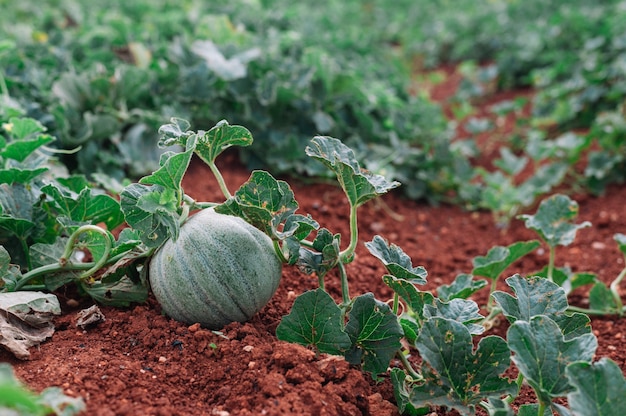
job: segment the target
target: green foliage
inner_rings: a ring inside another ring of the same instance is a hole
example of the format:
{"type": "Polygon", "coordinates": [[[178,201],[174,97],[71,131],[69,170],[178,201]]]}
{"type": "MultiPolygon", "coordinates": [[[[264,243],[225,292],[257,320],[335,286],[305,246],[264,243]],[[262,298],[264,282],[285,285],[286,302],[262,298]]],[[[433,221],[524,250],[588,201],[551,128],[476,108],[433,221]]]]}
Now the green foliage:
{"type": "Polygon", "coordinates": [[[621,370],[616,363],[607,358],[603,358],[593,364],[586,362],[576,362],[567,366],[566,373],[570,382],[577,389],[568,394],[568,399],[573,415],[580,416],[598,416],[619,414],[626,403],[626,382],[621,370]]]}
{"type": "Polygon", "coordinates": [[[85,410],[85,405],[82,399],[70,397],[65,395],[59,387],[51,387],[47,388],[38,395],[30,391],[21,384],[15,376],[12,367],[6,363],[0,363],[0,411],[10,414],[17,414],[25,416],[41,416],[48,415],[69,416],[78,414],[85,410]]]}

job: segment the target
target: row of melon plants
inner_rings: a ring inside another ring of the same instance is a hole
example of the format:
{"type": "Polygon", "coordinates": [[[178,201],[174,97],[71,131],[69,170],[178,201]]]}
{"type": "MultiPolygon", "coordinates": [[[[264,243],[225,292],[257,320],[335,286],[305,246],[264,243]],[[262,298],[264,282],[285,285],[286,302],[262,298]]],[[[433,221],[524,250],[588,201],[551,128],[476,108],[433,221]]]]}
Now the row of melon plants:
{"type": "MultiPolygon", "coordinates": [[[[539,240],[518,242],[506,247],[496,247],[474,260],[474,269],[432,292],[418,289],[427,282],[427,270],[415,265],[402,249],[378,235],[365,244],[370,252],[383,263],[387,273],[381,279],[396,293],[390,304],[370,293],[350,295],[346,265],[352,262],[359,240],[358,207],[401,185],[361,168],[353,151],[338,139],[316,135],[304,151],[335,175],[349,202],[349,234],[347,239],[323,227],[308,214],[297,213],[298,204],[288,183],[260,170],[252,172],[247,181],[231,193],[214,161],[227,147],[252,145],[253,137],[248,129],[222,121],[208,130],[191,130],[188,122],[175,118],[160,128],[160,146],[165,148],[157,170],[135,183],[121,184],[102,176],[108,194],[79,176],[63,176],[52,162],[49,144],[53,139],[39,122],[13,114],[3,125],[4,137],[0,145],[1,164],[0,267],[3,297],[11,298],[32,290],[41,297],[71,283],[100,303],[122,306],[145,301],[150,287],[166,315],[189,324],[198,322],[209,329],[219,329],[229,322],[248,320],[266,304],[276,290],[284,265],[318,275],[319,288],[300,294],[275,331],[279,339],[308,346],[320,353],[341,355],[377,380],[388,375],[393,383],[398,408],[405,414],[423,414],[435,405],[473,415],[479,407],[492,414],[514,414],[510,405],[525,382],[535,391],[538,402],[521,406],[519,415],[544,415],[553,410],[563,415],[616,414],[626,396],[626,382],[617,364],[605,358],[593,362],[597,341],[590,327],[589,314],[624,314],[618,288],[626,270],[608,287],[591,274],[574,274],[555,265],[555,246],[570,244],[585,223],[576,225],[577,203],[561,194],[544,200],[535,214],[522,217],[527,227],[537,232],[539,240]],[[184,193],[181,182],[194,154],[207,164],[214,174],[224,197],[224,202],[199,202],[184,193]],[[512,263],[543,244],[548,246],[551,259],[544,270],[528,276],[514,275],[505,280],[513,294],[495,290],[495,283],[512,263]],[[568,305],[567,296],[573,289],[591,284],[589,310],[568,305]],[[338,302],[324,290],[329,270],[337,268],[343,294],[338,302]],[[511,323],[505,338],[486,334],[500,315],[511,323]],[[471,296],[486,286],[491,291],[485,317],[471,296]],[[518,371],[516,381],[502,375],[512,363],[518,371]],[[123,223],[127,225],[117,238],[109,231],[123,223]],[[565,397],[570,408],[566,408],[556,399],[565,397]],[[474,337],[482,337],[475,349],[474,337]],[[422,357],[418,368],[414,356],[422,357]]],[[[616,233],[615,240],[626,257],[626,236],[616,233]]]]}

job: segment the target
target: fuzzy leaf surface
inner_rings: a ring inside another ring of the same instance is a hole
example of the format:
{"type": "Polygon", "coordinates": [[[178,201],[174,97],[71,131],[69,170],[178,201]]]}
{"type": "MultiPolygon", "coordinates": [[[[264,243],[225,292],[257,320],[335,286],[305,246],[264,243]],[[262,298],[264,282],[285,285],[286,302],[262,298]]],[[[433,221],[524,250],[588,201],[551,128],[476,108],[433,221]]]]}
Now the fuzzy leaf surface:
{"type": "Polygon", "coordinates": [[[510,323],[519,320],[529,322],[533,316],[545,315],[557,323],[567,340],[591,332],[590,318],[585,314],[579,313],[565,314],[568,304],[564,290],[554,283],[544,278],[536,277],[523,278],[517,274],[505,280],[512,289],[517,297],[496,290],[492,295],[510,323]]]}
{"type": "Polygon", "coordinates": [[[304,247],[300,247],[299,254],[299,258],[297,262],[298,266],[304,273],[309,274],[315,273],[322,278],[336,265],[339,260],[340,248],[340,234],[333,235],[329,230],[322,228],[317,234],[313,242],[313,250],[304,247]]]}
{"type": "Polygon", "coordinates": [[[298,230],[299,226],[298,222],[291,222],[291,228],[279,230],[279,225],[293,215],[298,208],[298,204],[290,187],[285,181],[277,180],[270,174],[264,171],[253,171],[249,179],[236,192],[234,196],[215,208],[216,212],[224,214],[234,215],[242,218],[274,239],[282,240],[292,235],[298,230]]]}
{"type": "Polygon", "coordinates": [[[369,200],[385,193],[394,188],[398,187],[401,183],[394,181],[389,181],[380,175],[374,174],[360,167],[353,150],[344,144],[340,140],[327,136],[315,136],[305,150],[307,155],[320,161],[328,168],[335,173],[342,188],[346,194],[351,205],[354,207],[360,206],[369,200]]]}
{"type": "Polygon", "coordinates": [[[189,140],[187,143],[187,149],[183,152],[178,153],[172,152],[167,152],[162,155],[160,161],[160,167],[153,173],[140,179],[139,183],[146,185],[159,185],[167,189],[171,189],[179,193],[181,192],[181,187],[183,176],[187,170],[192,157],[195,146],[195,140],[189,140]]]}
{"type": "Polygon", "coordinates": [[[231,146],[248,146],[253,143],[253,139],[252,135],[248,129],[242,126],[234,125],[230,125],[226,120],[222,120],[207,132],[198,131],[197,136],[198,140],[195,149],[196,154],[209,165],[213,163],[219,154],[231,146]]]}
{"type": "Polygon", "coordinates": [[[503,271],[517,260],[539,247],[540,243],[535,239],[530,241],[513,243],[507,247],[500,246],[496,246],[490,249],[486,256],[475,257],[472,262],[474,267],[471,274],[479,276],[483,276],[493,280],[497,279],[503,271]]]}
{"type": "Polygon", "coordinates": [[[338,355],[343,355],[345,351],[349,349],[351,345],[350,337],[343,330],[341,310],[327,292],[319,288],[304,293],[296,298],[290,313],[283,318],[276,330],[277,339],[315,348],[318,352],[338,355]]]}
{"type": "Polygon", "coordinates": [[[351,340],[352,346],[346,354],[346,360],[353,364],[363,366],[363,370],[369,372],[376,380],[378,375],[387,371],[390,361],[401,347],[400,340],[404,334],[396,316],[388,305],[374,298],[373,294],[368,293],[355,298],[350,313],[350,318],[345,329],[351,340]]]}
{"type": "Polygon", "coordinates": [[[475,280],[471,274],[462,273],[456,276],[455,280],[449,285],[443,284],[437,288],[437,296],[443,301],[449,301],[453,299],[465,299],[484,287],[489,283],[485,280],[475,280]]]}
{"type": "Polygon", "coordinates": [[[131,184],[123,190],[120,196],[120,204],[127,223],[132,227],[137,230],[142,241],[149,247],[158,247],[171,237],[175,240],[179,232],[178,215],[174,191],[169,191],[158,185],[147,186],[140,184],[131,184]]]}
{"type": "Polygon", "coordinates": [[[573,416],[609,416],[621,414],[626,407],[626,381],[620,368],[615,362],[603,356],[598,362],[592,364],[587,362],[576,362],[569,365],[566,369],[566,374],[570,382],[576,389],[568,394],[568,402],[571,408],[573,416]]]}
{"type": "Polygon", "coordinates": [[[555,247],[558,245],[566,246],[570,244],[574,241],[577,230],[592,225],[588,221],[578,224],[571,222],[577,217],[579,208],[577,202],[564,195],[558,194],[545,199],[541,202],[537,211],[534,215],[521,215],[517,218],[523,219],[527,228],[531,229],[537,232],[546,243],[551,247],[555,247]]]}
{"type": "Polygon", "coordinates": [[[531,318],[530,322],[519,320],[513,323],[506,334],[509,346],[514,353],[512,359],[529,384],[544,403],[551,403],[553,397],[562,397],[572,390],[565,374],[565,370],[568,364],[577,361],[591,362],[597,347],[597,340],[591,332],[571,339],[566,340],[556,322],[545,316],[540,315],[531,318]]]}
{"type": "Polygon", "coordinates": [[[400,279],[404,279],[413,283],[422,285],[426,284],[427,272],[423,266],[413,267],[411,259],[401,248],[394,244],[388,244],[381,236],[375,235],[372,241],[364,243],[370,253],[380,260],[386,268],[388,273],[400,279]]]}
{"type": "Polygon", "coordinates": [[[485,329],[482,325],[475,324],[475,322],[481,321],[484,317],[479,312],[479,307],[477,303],[471,300],[461,299],[454,299],[448,302],[444,302],[439,299],[434,299],[434,305],[425,305],[424,310],[424,317],[427,319],[437,317],[447,318],[455,321],[461,323],[466,326],[472,335],[478,335],[483,333],[485,329]]]}
{"type": "Polygon", "coordinates": [[[414,406],[419,407],[427,405],[441,405],[454,408],[464,415],[470,414],[480,402],[491,397],[498,398],[505,394],[515,394],[517,387],[509,379],[499,377],[509,368],[510,352],[505,340],[497,336],[487,336],[480,341],[475,351],[472,336],[469,331],[463,324],[449,319],[436,317],[429,319],[425,322],[419,335],[416,346],[421,356],[436,373],[434,378],[428,377],[424,384],[414,386],[411,392],[410,399],[414,406]]]}

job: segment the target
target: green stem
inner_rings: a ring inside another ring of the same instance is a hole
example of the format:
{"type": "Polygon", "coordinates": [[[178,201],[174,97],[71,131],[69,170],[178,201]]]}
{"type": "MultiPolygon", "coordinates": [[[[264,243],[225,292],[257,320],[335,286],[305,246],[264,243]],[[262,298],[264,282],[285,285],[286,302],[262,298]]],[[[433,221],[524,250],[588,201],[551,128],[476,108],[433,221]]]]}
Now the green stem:
{"type": "Polygon", "coordinates": [[[208,167],[209,166],[217,181],[220,188],[226,199],[228,199],[232,196],[227,187],[223,177],[221,173],[215,164],[214,162],[208,163],[208,167]]]}
{"type": "Polygon", "coordinates": [[[276,240],[272,240],[275,252],[276,252],[277,256],[282,263],[286,264],[288,261],[283,252],[278,241],[276,240]]]}
{"type": "Polygon", "coordinates": [[[351,299],[349,295],[348,279],[344,263],[339,262],[338,264],[341,280],[342,297],[343,305],[345,306],[349,305],[351,299]]]}
{"type": "Polygon", "coordinates": [[[555,254],[556,248],[550,245],[549,250],[549,261],[547,273],[547,277],[550,282],[553,282],[553,275],[555,260],[555,254]]]}
{"type": "Polygon", "coordinates": [[[80,280],[85,280],[96,272],[105,265],[107,261],[112,248],[112,239],[110,235],[106,230],[94,225],[83,225],[76,230],[70,237],[65,247],[64,253],[59,260],[59,264],[67,264],[74,250],[74,248],[78,239],[81,234],[89,232],[95,232],[103,236],[105,245],[103,254],[100,257],[93,265],[94,266],[82,273],[79,277],[80,280]]]}
{"type": "Polygon", "coordinates": [[[487,303],[487,311],[491,312],[492,311],[494,299],[491,295],[493,294],[497,287],[497,281],[499,276],[496,277],[496,278],[492,280],[487,303]]]}
{"type": "Polygon", "coordinates": [[[489,312],[489,314],[482,322],[482,326],[487,330],[491,329],[493,326],[493,322],[497,316],[501,313],[501,309],[497,307],[493,307],[489,312]]]}
{"type": "Polygon", "coordinates": [[[546,405],[542,400],[539,400],[538,407],[538,411],[537,415],[539,416],[543,416],[545,415],[546,405]]]}
{"type": "Polygon", "coordinates": [[[413,380],[414,381],[420,381],[424,379],[423,376],[416,371],[408,360],[406,356],[402,351],[403,350],[398,350],[396,353],[397,358],[400,360],[404,368],[413,380]]]}
{"type": "Polygon", "coordinates": [[[571,306],[566,307],[568,312],[576,312],[583,313],[589,315],[603,316],[615,314],[620,315],[624,314],[624,307],[619,308],[619,310],[612,311],[602,310],[592,309],[573,306],[569,305],[571,306]]]}
{"type": "MultiPolygon", "coordinates": [[[[626,276],[626,266],[613,281],[610,286],[610,289],[614,299],[616,306],[621,310],[623,305],[619,291],[619,286],[621,282],[626,276]]],[[[620,315],[624,312],[621,311],[620,315]]],[[[626,255],[625,258],[626,260],[626,255]]]]}
{"type": "Polygon", "coordinates": [[[397,292],[394,292],[393,304],[392,306],[394,315],[396,315],[398,314],[399,304],[399,296],[397,292]]]}
{"type": "Polygon", "coordinates": [[[348,247],[344,250],[340,252],[339,257],[342,263],[349,263],[352,259],[352,257],[357,247],[358,243],[358,230],[357,211],[357,207],[351,204],[350,209],[350,243],[348,247]]]}
{"type": "MultiPolygon", "coordinates": [[[[22,290],[27,287],[26,284],[27,282],[43,275],[55,273],[63,271],[71,271],[88,270],[94,267],[95,263],[93,262],[77,263],[70,263],[66,262],[62,264],[59,262],[38,267],[24,274],[16,284],[14,291],[22,290]]],[[[123,252],[107,260],[106,264],[113,264],[126,256],[128,252],[123,252]]],[[[154,250],[150,249],[140,256],[137,256],[136,259],[144,257],[148,257],[152,254],[154,250]]],[[[34,287],[40,287],[40,285],[31,285],[34,287]]],[[[30,284],[27,288],[31,289],[30,284]]]]}

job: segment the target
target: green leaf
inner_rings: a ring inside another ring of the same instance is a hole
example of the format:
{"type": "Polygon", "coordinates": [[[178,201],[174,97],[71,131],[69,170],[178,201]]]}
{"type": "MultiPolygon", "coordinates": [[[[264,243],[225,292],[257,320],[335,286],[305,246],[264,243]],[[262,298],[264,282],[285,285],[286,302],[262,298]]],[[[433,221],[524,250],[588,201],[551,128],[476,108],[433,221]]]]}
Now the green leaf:
{"type": "Polygon", "coordinates": [[[509,285],[517,297],[501,291],[495,291],[492,295],[509,321],[514,322],[518,320],[529,322],[532,317],[539,315],[546,315],[552,317],[564,313],[568,306],[567,299],[564,290],[554,283],[546,279],[538,276],[525,278],[517,274],[505,280],[508,286],[509,285]]]}
{"type": "Polygon", "coordinates": [[[473,322],[483,321],[484,317],[479,312],[479,308],[477,303],[471,300],[461,299],[454,299],[448,302],[444,302],[439,299],[435,299],[434,305],[425,305],[424,312],[424,317],[427,319],[437,317],[445,318],[459,322],[466,326],[472,335],[478,335],[483,333],[485,329],[482,325],[478,325],[473,322]]]}
{"type": "Polygon", "coordinates": [[[507,401],[499,398],[492,397],[487,400],[487,402],[482,402],[481,405],[488,413],[489,416],[515,416],[513,409],[509,405],[507,401]]]}
{"type": "Polygon", "coordinates": [[[11,264],[11,260],[10,256],[8,252],[4,247],[0,245],[0,290],[4,289],[8,291],[13,291],[15,286],[15,285],[21,276],[21,273],[18,266],[11,264]]]}
{"type": "Polygon", "coordinates": [[[301,247],[299,253],[299,258],[297,262],[298,266],[304,273],[309,274],[316,273],[319,278],[323,278],[330,270],[336,266],[339,260],[340,248],[340,234],[332,235],[329,230],[322,228],[318,232],[316,237],[312,244],[314,251],[307,248],[301,247]]]}
{"type": "Polygon", "coordinates": [[[418,290],[416,286],[413,283],[403,279],[399,279],[391,275],[383,275],[382,281],[401,297],[407,305],[418,317],[420,324],[424,319],[424,309],[425,305],[430,305],[434,304],[434,297],[431,293],[418,290]]]}
{"type": "Polygon", "coordinates": [[[421,266],[413,267],[410,257],[403,252],[401,248],[394,244],[388,245],[386,241],[381,237],[376,235],[371,242],[366,242],[365,245],[373,256],[378,258],[385,266],[389,274],[393,275],[397,278],[406,280],[416,284],[426,285],[427,271],[421,266]]]}
{"type": "Polygon", "coordinates": [[[337,139],[325,136],[316,136],[311,140],[312,145],[306,147],[305,151],[307,155],[320,161],[328,168],[335,173],[340,184],[347,196],[351,206],[357,207],[363,204],[369,200],[385,193],[394,188],[398,187],[401,183],[394,181],[387,181],[383,176],[372,173],[361,168],[352,150],[337,139]]]}
{"type": "Polygon", "coordinates": [[[578,224],[571,222],[578,214],[578,206],[577,202],[572,200],[566,195],[557,194],[542,201],[535,215],[521,215],[517,217],[526,221],[524,226],[537,232],[546,243],[551,247],[555,247],[558,245],[566,246],[570,244],[574,241],[577,230],[592,225],[588,221],[578,224]]]}
{"type": "Polygon", "coordinates": [[[496,291],[492,295],[504,314],[511,323],[520,320],[529,322],[534,316],[545,315],[557,323],[567,340],[591,332],[590,320],[588,316],[582,313],[566,314],[568,306],[566,294],[562,288],[544,278],[536,277],[524,278],[516,274],[505,281],[511,287],[517,298],[504,292],[496,291]]]}
{"type": "Polygon", "coordinates": [[[451,407],[465,415],[470,414],[480,402],[489,398],[498,398],[506,394],[515,394],[517,387],[509,379],[499,377],[509,368],[510,352],[505,340],[497,336],[488,336],[480,340],[474,353],[472,336],[466,326],[456,321],[438,317],[429,319],[425,322],[419,335],[416,346],[421,356],[436,373],[432,378],[428,377],[423,384],[414,386],[410,396],[411,402],[417,407],[428,405],[451,407]]]}
{"type": "Polygon", "coordinates": [[[139,184],[131,184],[122,191],[120,198],[121,208],[125,216],[126,221],[130,226],[138,231],[141,239],[148,247],[157,248],[169,238],[177,239],[179,229],[179,215],[176,210],[175,202],[176,198],[172,193],[168,194],[165,189],[157,185],[147,186],[139,184]]]}
{"type": "Polygon", "coordinates": [[[496,246],[490,249],[485,257],[476,257],[472,260],[474,268],[472,274],[486,277],[492,280],[496,280],[504,270],[520,258],[524,256],[539,247],[540,243],[536,240],[522,242],[516,242],[507,247],[500,246],[496,246]]]}
{"type": "Polygon", "coordinates": [[[293,192],[287,182],[275,179],[272,175],[264,171],[253,171],[249,179],[236,192],[234,196],[215,208],[216,212],[224,214],[239,216],[274,239],[284,239],[294,234],[299,228],[297,223],[291,223],[291,228],[279,230],[279,225],[293,215],[298,208],[293,192]]]}
{"type": "Polygon", "coordinates": [[[172,117],[170,120],[171,124],[165,124],[160,127],[158,131],[161,137],[158,144],[161,147],[166,147],[178,144],[184,147],[186,146],[188,137],[195,133],[187,130],[190,128],[190,123],[186,120],[180,118],[172,117]]]}
{"type": "Polygon", "coordinates": [[[240,146],[244,147],[252,144],[253,138],[249,130],[244,127],[235,125],[230,126],[226,120],[222,120],[207,132],[198,131],[198,140],[195,151],[198,156],[209,165],[213,164],[219,154],[231,146],[240,146]]]}
{"type": "Polygon", "coordinates": [[[10,142],[0,153],[1,157],[11,159],[21,162],[28,158],[32,153],[40,147],[49,143],[55,140],[52,136],[46,135],[38,135],[35,139],[27,140],[21,140],[10,142]]]}
{"type": "MultiPolygon", "coordinates": [[[[44,132],[46,129],[40,122],[32,118],[20,118],[14,117],[9,119],[9,128],[5,127],[5,128],[11,135],[15,139],[20,140],[25,139],[35,134],[44,132]]],[[[45,140],[51,141],[55,139],[51,138],[51,137],[45,140]]]]}
{"type": "Polygon", "coordinates": [[[613,361],[603,356],[598,362],[592,364],[588,362],[576,362],[567,366],[566,373],[569,381],[577,389],[567,395],[568,400],[573,416],[611,416],[621,414],[626,407],[626,381],[620,367],[613,361]]]}
{"type": "Polygon", "coordinates": [[[195,145],[193,140],[187,141],[187,150],[181,153],[167,152],[162,155],[160,162],[160,168],[151,174],[140,179],[139,183],[147,185],[159,185],[165,188],[176,191],[178,197],[182,197],[182,190],[181,186],[183,177],[187,170],[192,157],[195,145]]]}
{"type": "Polygon", "coordinates": [[[101,304],[116,307],[127,307],[134,303],[142,303],[146,301],[148,297],[148,287],[140,282],[135,282],[126,275],[122,272],[108,276],[91,284],[83,281],[81,281],[80,287],[91,297],[97,302],[101,304]]]}
{"type": "Polygon", "coordinates": [[[443,301],[449,301],[456,298],[465,299],[484,287],[489,283],[485,280],[474,280],[471,274],[462,273],[462,274],[457,275],[451,285],[442,285],[437,288],[438,297],[443,301]]]}
{"type": "MultiPolygon", "coordinates": [[[[37,243],[30,246],[29,252],[33,268],[54,264],[58,264],[59,259],[63,256],[67,238],[58,237],[54,244],[47,244],[37,243]]],[[[82,271],[64,270],[62,269],[53,273],[48,273],[43,277],[43,281],[48,291],[53,291],[67,284],[78,280],[82,271]]]]}
{"type": "Polygon", "coordinates": [[[351,345],[351,340],[347,333],[343,331],[342,312],[328,293],[319,288],[304,293],[296,298],[290,313],[282,319],[276,330],[277,339],[315,348],[318,352],[338,355],[343,355],[351,345]]]}
{"type": "Polygon", "coordinates": [[[40,167],[42,168],[31,169],[9,168],[0,170],[0,184],[7,184],[11,185],[15,183],[25,184],[29,184],[32,180],[50,169],[46,167],[40,167]]]}
{"type": "Polygon", "coordinates": [[[353,346],[346,354],[346,360],[355,365],[362,364],[363,370],[372,374],[373,378],[377,379],[379,374],[386,372],[391,360],[401,347],[400,340],[404,334],[396,316],[388,305],[374,298],[373,293],[367,293],[356,298],[353,302],[349,315],[349,320],[346,326],[346,332],[350,337],[353,346]]]}
{"type": "Polygon", "coordinates": [[[426,415],[430,413],[429,407],[415,408],[410,401],[410,396],[411,390],[410,385],[407,381],[407,374],[402,370],[398,368],[393,368],[390,372],[390,379],[394,389],[394,395],[398,409],[398,412],[403,415],[411,416],[426,415]]]}
{"type": "Polygon", "coordinates": [[[10,364],[6,363],[0,363],[0,410],[5,409],[15,409],[17,413],[7,413],[10,414],[26,414],[41,415],[45,414],[45,409],[38,401],[36,395],[23,386],[16,377],[10,364]]]}
{"type": "Polygon", "coordinates": [[[591,362],[597,347],[597,340],[591,332],[565,341],[558,324],[546,316],[541,315],[531,318],[530,322],[519,320],[513,323],[506,334],[510,349],[515,353],[512,359],[529,384],[535,391],[540,401],[551,404],[553,397],[562,397],[572,390],[568,382],[565,372],[567,365],[576,361],[582,361],[591,362]]]}
{"type": "Polygon", "coordinates": [[[51,183],[41,188],[42,192],[51,197],[59,216],[67,217],[73,223],[77,225],[85,223],[89,223],[93,224],[104,223],[108,229],[113,229],[122,223],[124,218],[118,201],[106,194],[96,194],[94,190],[88,187],[82,189],[77,193],[58,184],[51,183]]]}
{"type": "Polygon", "coordinates": [[[612,292],[606,284],[600,281],[597,281],[589,292],[589,305],[591,309],[602,311],[608,314],[621,313],[622,305],[617,304],[612,292]]]}

